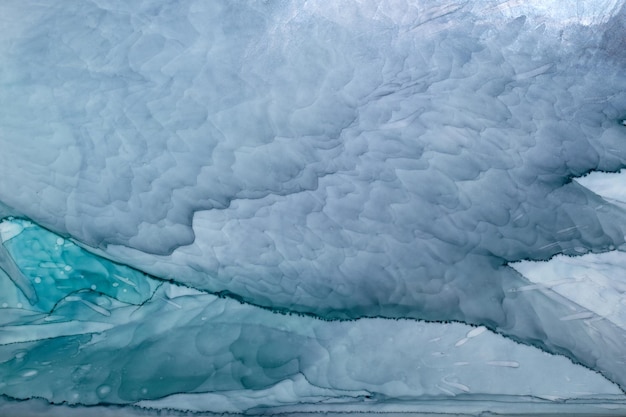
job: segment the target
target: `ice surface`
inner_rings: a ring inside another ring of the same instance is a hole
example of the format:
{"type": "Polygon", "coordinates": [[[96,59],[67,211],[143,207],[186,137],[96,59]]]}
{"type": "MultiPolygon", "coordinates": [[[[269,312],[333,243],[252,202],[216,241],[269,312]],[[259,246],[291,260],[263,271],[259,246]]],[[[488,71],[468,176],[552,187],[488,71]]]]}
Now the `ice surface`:
{"type": "Polygon", "coordinates": [[[270,395],[288,403],[346,391],[375,392],[377,405],[389,398],[486,394],[575,398],[615,392],[598,382],[580,390],[557,379],[566,372],[587,372],[560,357],[543,364],[533,346],[596,371],[626,389],[626,343],[620,282],[626,223],[624,207],[577,178],[595,170],[615,172],[626,166],[625,2],[604,0],[583,3],[498,1],[465,2],[317,1],[138,1],[96,0],[54,3],[8,0],[0,4],[0,202],[0,255],[4,349],[8,359],[18,343],[29,356],[0,364],[11,382],[2,387],[7,395],[77,403],[157,401],[159,397],[183,394],[162,404],[195,403],[184,394],[207,393],[214,404],[225,404],[210,396],[228,390],[232,404],[248,404],[249,390],[279,390],[270,395]],[[427,357],[439,351],[448,372],[402,376],[391,371],[405,368],[402,343],[387,351],[375,344],[386,330],[416,337],[411,348],[427,357]],[[553,370],[543,385],[505,384],[502,377],[525,371],[553,370]],[[350,355],[368,362],[383,361],[380,370],[362,376],[342,362],[350,355]],[[593,262],[609,269],[587,280],[568,276],[593,262]],[[421,335],[444,330],[454,340],[437,342],[431,353],[421,335]],[[229,343],[207,353],[201,339],[213,331],[229,343]],[[448,358],[449,352],[468,348],[489,337],[466,357],[448,358]],[[480,356],[500,342],[508,355],[480,356]],[[193,323],[204,308],[214,319],[205,325],[193,323]],[[322,322],[317,319],[361,319],[355,322],[322,322]],[[176,282],[190,288],[177,297],[176,282]],[[261,308],[309,317],[277,315],[261,308]],[[73,353],[56,362],[54,352],[73,353]],[[415,319],[461,324],[428,324],[415,319]],[[314,375],[323,362],[329,371],[314,375]],[[260,362],[268,354],[269,369],[260,362]]]}
{"type": "Polygon", "coordinates": [[[551,289],[577,303],[579,308],[570,315],[561,318],[561,320],[580,318],[585,319],[593,317],[609,320],[622,329],[626,329],[626,300],[624,296],[626,289],[626,280],[623,275],[626,270],[626,257],[623,252],[615,251],[601,254],[590,254],[575,258],[559,256],[554,258],[549,262],[536,263],[524,261],[514,267],[535,284],[528,285],[517,289],[517,291],[541,291],[545,289],[551,289]]]}
{"type": "Polygon", "coordinates": [[[621,171],[615,173],[597,172],[593,172],[583,177],[576,179],[577,182],[589,189],[611,203],[622,207],[626,207],[626,171],[619,170],[621,171]]]}
{"type": "MultiPolygon", "coordinates": [[[[356,321],[323,321],[310,317],[278,314],[229,299],[158,281],[84,252],[72,243],[25,221],[13,219],[4,222],[24,227],[13,239],[12,256],[48,265],[40,268],[24,267],[26,271],[48,272],[36,285],[40,303],[33,305],[3,298],[0,334],[0,388],[5,395],[20,399],[39,397],[54,403],[83,404],[134,404],[143,408],[223,412],[368,410],[402,411],[426,401],[421,410],[437,410],[436,402],[459,397],[462,405],[474,395],[505,403],[515,396],[519,398],[513,404],[549,408],[550,402],[578,399],[617,406],[626,398],[618,388],[599,375],[563,359],[511,341],[481,328],[458,323],[440,324],[403,320],[367,319],[356,321]],[[83,275],[66,278],[89,289],[79,289],[60,296],[59,275],[65,275],[67,265],[83,275]],[[19,248],[42,247],[41,251],[19,256],[19,248]],[[98,273],[88,273],[84,265],[99,265],[98,273]],[[118,268],[124,268],[127,279],[120,282],[118,268]],[[56,288],[46,285],[56,277],[56,288]],[[97,291],[88,284],[98,284],[97,291]]],[[[491,410],[483,404],[474,406],[474,410],[491,410]]]]}
{"type": "MultiPolygon", "coordinates": [[[[84,291],[90,291],[95,294],[106,295],[121,301],[139,305],[149,298],[155,287],[154,281],[146,280],[145,274],[124,266],[94,257],[71,242],[44,230],[27,221],[9,218],[0,222],[0,233],[6,237],[9,232],[14,235],[3,243],[2,247],[6,261],[15,260],[16,267],[21,271],[27,286],[32,289],[33,295],[26,298],[24,292],[16,288],[11,291],[7,290],[0,294],[0,303],[14,307],[20,305],[25,306],[30,305],[35,311],[48,312],[58,307],[61,300],[73,301],[70,295],[84,291]]],[[[80,300],[84,304],[88,301],[80,300]]]]}

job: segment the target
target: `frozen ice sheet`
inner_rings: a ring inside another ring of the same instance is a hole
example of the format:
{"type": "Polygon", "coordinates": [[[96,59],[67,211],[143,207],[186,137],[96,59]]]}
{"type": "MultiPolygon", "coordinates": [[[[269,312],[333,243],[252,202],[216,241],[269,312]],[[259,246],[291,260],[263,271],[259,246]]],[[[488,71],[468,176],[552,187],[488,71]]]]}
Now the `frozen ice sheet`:
{"type": "Polygon", "coordinates": [[[620,202],[590,185],[589,171],[617,172],[626,166],[625,2],[612,0],[569,3],[500,1],[427,2],[423,1],[255,1],[91,0],[54,3],[8,0],[0,3],[0,213],[5,221],[0,227],[0,275],[5,393],[22,399],[36,395],[54,401],[87,404],[167,400],[170,404],[194,403],[195,394],[208,394],[223,411],[241,404],[254,408],[254,390],[264,390],[276,403],[339,395],[362,399],[364,408],[401,398],[518,395],[560,402],[618,393],[626,387],[626,341],[619,274],[626,233],[626,212],[620,202]],[[591,271],[569,283],[560,284],[562,271],[591,271]],[[523,265],[541,269],[550,276],[515,271],[523,265]],[[419,372],[407,372],[407,362],[422,364],[419,372]],[[591,268],[598,261],[608,269],[591,268]],[[540,350],[561,356],[541,356],[540,350]]]}

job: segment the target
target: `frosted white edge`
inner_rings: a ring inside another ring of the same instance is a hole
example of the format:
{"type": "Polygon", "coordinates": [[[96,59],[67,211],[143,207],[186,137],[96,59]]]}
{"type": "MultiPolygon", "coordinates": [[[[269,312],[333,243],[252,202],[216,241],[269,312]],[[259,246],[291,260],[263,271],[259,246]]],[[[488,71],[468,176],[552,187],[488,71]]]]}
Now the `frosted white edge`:
{"type": "MultiPolygon", "coordinates": [[[[458,417],[475,416],[484,413],[496,413],[503,416],[510,415],[519,416],[522,412],[529,415],[556,416],[571,415],[604,416],[623,416],[626,411],[626,407],[620,399],[604,396],[599,398],[563,403],[531,398],[484,397],[476,400],[466,400],[456,399],[450,402],[425,401],[418,403],[399,403],[382,406],[376,406],[371,403],[343,405],[325,405],[315,408],[308,406],[249,410],[244,414],[250,416],[282,413],[290,417],[315,417],[322,413],[326,417],[340,417],[353,414],[360,417],[407,417],[407,413],[414,415],[434,417],[458,417]]],[[[95,406],[91,407],[60,405],[51,405],[42,399],[35,399],[23,401],[16,401],[0,397],[0,411],[3,417],[39,417],[43,415],[49,417],[138,417],[155,415],[156,409],[139,406],[95,406]]],[[[170,417],[184,416],[188,417],[242,415],[235,413],[229,414],[210,412],[197,412],[189,413],[177,410],[159,409],[157,415],[170,417]]]]}

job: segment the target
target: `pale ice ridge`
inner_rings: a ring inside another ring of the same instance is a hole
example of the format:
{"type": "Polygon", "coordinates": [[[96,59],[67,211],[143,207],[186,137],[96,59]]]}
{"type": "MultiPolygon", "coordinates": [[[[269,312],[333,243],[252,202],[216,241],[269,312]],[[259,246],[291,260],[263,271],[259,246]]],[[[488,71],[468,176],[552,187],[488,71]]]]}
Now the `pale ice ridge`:
{"type": "Polygon", "coordinates": [[[620,251],[613,251],[608,253],[596,254],[588,254],[575,258],[564,256],[557,256],[546,262],[535,262],[523,261],[512,266],[535,284],[519,287],[516,291],[541,291],[549,289],[573,301],[577,304],[568,315],[563,316],[561,320],[581,319],[590,321],[590,325],[595,321],[605,319],[610,321],[621,328],[626,330],[626,254],[620,251]]]}
{"type": "Polygon", "coordinates": [[[613,204],[619,205],[626,208],[626,171],[621,170],[618,172],[613,173],[601,172],[593,172],[583,177],[575,179],[576,181],[608,201],[613,204]]]}
{"type": "MultiPolygon", "coordinates": [[[[83,333],[72,337],[60,332],[53,338],[0,346],[3,363],[2,392],[16,398],[42,397],[55,403],[97,404],[101,402],[129,404],[146,399],[150,402],[139,403],[147,407],[222,412],[242,412],[250,408],[308,405],[313,409],[321,402],[344,403],[344,410],[357,409],[367,399],[382,403],[395,399],[404,401],[426,399],[444,401],[462,394],[530,396],[556,401],[571,398],[601,398],[608,395],[619,396],[619,389],[592,372],[573,365],[564,358],[548,355],[488,333],[457,348],[454,344],[472,329],[460,324],[440,325],[407,321],[363,320],[355,322],[325,322],[303,317],[278,315],[208,295],[173,298],[183,309],[176,309],[157,299],[138,309],[130,307],[115,310],[109,319],[84,309],[83,333]],[[518,363],[516,367],[503,367],[490,364],[504,359],[518,363]],[[102,323],[89,324],[92,319],[109,321],[117,326],[109,329],[102,323]]],[[[39,334],[35,324],[21,330],[39,334]]]]}
{"type": "MultiPolygon", "coordinates": [[[[490,398],[457,399],[445,404],[435,400],[423,400],[418,403],[382,403],[363,402],[359,404],[317,404],[313,406],[302,405],[274,407],[266,407],[262,406],[248,410],[245,415],[266,415],[270,413],[280,413],[295,417],[307,417],[319,410],[327,417],[343,417],[348,413],[356,413],[363,417],[404,417],[408,414],[412,416],[433,417],[470,417],[478,415],[505,415],[513,409],[526,415],[553,415],[557,413],[567,413],[591,416],[623,416],[623,408],[611,398],[605,398],[589,403],[574,401],[565,403],[528,397],[520,401],[518,398],[498,397],[497,402],[490,398]]],[[[109,405],[91,406],[63,405],[49,406],[44,400],[38,399],[15,401],[0,398],[0,405],[8,417],[38,417],[44,413],[48,417],[85,417],[89,416],[106,417],[137,417],[155,415],[155,410],[136,406],[113,406],[109,405]]],[[[158,409],[158,415],[176,417],[191,415],[195,417],[224,415],[219,413],[195,411],[191,412],[177,410],[174,406],[172,409],[158,409]]]]}
{"type": "MultiPolygon", "coordinates": [[[[420,410],[419,401],[435,401],[440,408],[446,400],[470,394],[489,398],[516,397],[520,403],[532,398],[549,402],[582,399],[587,404],[609,400],[617,405],[624,397],[618,387],[592,372],[565,359],[511,341],[481,328],[458,323],[440,324],[403,320],[366,319],[346,322],[326,321],[295,315],[283,315],[169,283],[156,284],[153,278],[143,276],[146,283],[136,283],[134,288],[144,287],[147,299],[128,299],[123,291],[109,292],[119,286],[118,270],[101,277],[89,274],[90,283],[98,283],[98,289],[75,290],[46,309],[46,298],[57,298],[54,287],[36,275],[41,271],[25,269],[38,291],[39,304],[17,306],[4,295],[0,318],[0,393],[19,399],[42,398],[56,404],[125,404],[151,408],[235,413],[274,410],[405,411],[420,410]]],[[[31,261],[54,263],[57,275],[67,270],[58,260],[69,259],[73,269],[80,270],[90,262],[98,262],[104,269],[112,267],[106,260],[98,259],[65,241],[62,246],[46,245],[63,239],[28,223],[15,237],[9,250],[16,257],[39,241],[40,250],[30,252],[31,261]]],[[[9,408],[10,402],[0,406],[0,413],[9,408]]],[[[5,221],[25,225],[20,220],[5,221]]]]}
{"type": "MultiPolygon", "coordinates": [[[[575,319],[586,320],[592,325],[593,321],[605,319],[626,330],[626,256],[623,251],[625,247],[621,246],[616,250],[597,254],[591,253],[576,257],[558,255],[547,262],[522,261],[511,265],[533,283],[517,288],[516,291],[542,291],[549,289],[573,301],[577,304],[569,315],[564,316],[560,320],[570,320],[575,319]]],[[[608,202],[626,208],[626,172],[621,171],[616,173],[594,172],[575,180],[579,183],[599,195],[608,202]]],[[[562,229],[563,234],[571,233],[572,229],[562,229]]],[[[572,226],[576,228],[585,226],[572,226]]]]}
{"type": "MultiPolygon", "coordinates": [[[[506,3],[398,3],[359,2],[319,8],[315,2],[138,2],[105,1],[49,4],[7,1],[0,6],[7,22],[0,35],[2,126],[0,165],[0,199],[20,213],[65,236],[71,236],[105,255],[156,275],[274,309],[310,313],[327,318],[392,317],[461,321],[483,326],[590,366],[625,388],[623,359],[624,330],[609,321],[597,321],[592,328],[572,317],[570,301],[553,291],[511,291],[530,283],[507,265],[511,262],[610,251],[624,244],[625,212],[569,179],[594,170],[616,171],[625,165],[626,74],[623,70],[624,3],[588,5],[579,21],[556,23],[564,9],[499,9],[506,3]]],[[[72,304],[106,317],[84,303],[72,304]]],[[[11,277],[17,284],[27,282],[15,272],[11,277]]]]}

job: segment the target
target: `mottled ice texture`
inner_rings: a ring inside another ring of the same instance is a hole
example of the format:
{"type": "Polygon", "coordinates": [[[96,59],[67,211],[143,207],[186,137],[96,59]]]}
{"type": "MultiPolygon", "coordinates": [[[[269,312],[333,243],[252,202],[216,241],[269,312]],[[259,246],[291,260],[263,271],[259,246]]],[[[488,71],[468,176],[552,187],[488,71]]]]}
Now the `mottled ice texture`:
{"type": "Polygon", "coordinates": [[[358,411],[438,410],[448,400],[460,401],[459,410],[468,411],[468,402],[484,397],[494,405],[473,404],[471,410],[496,410],[507,405],[548,410],[551,402],[577,399],[625,410],[625,395],[601,376],[568,361],[513,342],[480,327],[472,327],[458,323],[440,324],[401,320],[367,319],[356,321],[323,321],[310,317],[278,314],[232,300],[159,281],[89,254],[61,238],[27,222],[14,219],[0,223],[0,233],[18,225],[22,230],[10,239],[10,255],[40,268],[24,266],[24,271],[36,289],[39,303],[32,306],[3,292],[0,320],[0,391],[15,398],[39,397],[57,403],[92,405],[101,403],[132,404],[142,407],[221,412],[358,411]],[[68,283],[95,283],[99,286],[73,290],[50,307],[45,303],[59,299],[60,279],[68,283]],[[68,266],[81,275],[62,278],[68,266]],[[57,278],[57,285],[48,285],[57,278]]]}
{"type": "MultiPolygon", "coordinates": [[[[391,363],[362,380],[348,372],[312,383],[310,371],[336,347],[357,346],[358,331],[379,343],[378,334],[401,324],[410,335],[430,327],[458,336],[478,325],[529,346],[510,348],[530,350],[519,358],[481,358],[477,363],[530,363],[543,375],[561,372],[558,364],[543,365],[529,345],[567,357],[626,389],[626,338],[622,300],[608,312],[573,296],[587,286],[564,292],[545,282],[571,278],[558,266],[565,255],[614,264],[607,277],[614,299],[624,300],[616,275],[624,272],[621,261],[609,261],[600,254],[625,249],[626,209],[572,180],[593,171],[617,171],[626,166],[626,5],[620,0],[578,2],[420,1],[138,1],[96,0],[49,2],[6,0],[0,3],[0,214],[5,217],[0,248],[3,296],[12,303],[8,333],[42,357],[66,349],[76,353],[61,364],[47,358],[57,375],[53,380],[34,366],[11,378],[42,378],[39,382],[7,384],[3,392],[21,398],[36,395],[55,401],[95,403],[98,380],[114,392],[107,402],[127,402],[186,392],[262,389],[302,377],[322,390],[371,390],[393,396],[404,396],[392,366],[404,368],[401,350],[368,349],[371,355],[391,363]],[[192,309],[221,310],[228,325],[216,333],[240,347],[194,361],[206,349],[192,309]],[[27,342],[53,307],[88,315],[85,333],[111,336],[104,344],[92,343],[71,314],[45,331],[50,339],[27,342]],[[156,284],[142,272],[196,289],[185,306],[161,294],[176,284],[156,284]],[[27,219],[58,234],[39,248],[16,241],[38,233],[17,218],[27,219]],[[552,276],[537,279],[520,262],[544,262],[556,256],[546,269],[552,276]],[[69,398],[76,367],[92,365],[80,380],[77,400],[69,398]],[[271,372],[260,362],[262,346],[277,344],[288,351],[269,348],[271,372]],[[132,297],[113,286],[118,275],[134,284],[132,297]],[[445,327],[411,320],[395,322],[391,318],[462,322],[445,327]],[[59,266],[68,264],[71,284],[65,289],[59,266]],[[97,367],[109,368],[115,382],[104,383],[97,367]],[[327,324],[315,319],[378,319],[327,324]],[[183,362],[167,362],[167,349],[174,349],[183,362]],[[61,250],[67,258],[34,262],[35,254],[54,259],[61,250]],[[279,316],[258,307],[313,317],[279,316]],[[114,355],[123,351],[123,357],[138,357],[126,364],[114,355]],[[299,330],[319,327],[319,333],[302,335],[299,330]],[[136,365],[151,357],[152,370],[136,365]],[[91,252],[120,264],[92,258],[91,252]]],[[[410,385],[410,398],[474,386],[445,375],[410,385]]],[[[534,395],[515,382],[480,388],[488,394],[534,395]]],[[[319,391],[295,388],[292,403],[319,391]]],[[[488,384],[489,378],[476,369],[473,383],[488,384]]],[[[577,390],[549,380],[575,397],[577,390]]],[[[420,338],[415,351],[428,348],[420,338]]]]}

